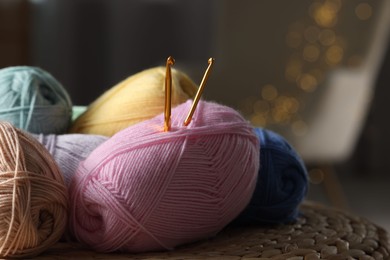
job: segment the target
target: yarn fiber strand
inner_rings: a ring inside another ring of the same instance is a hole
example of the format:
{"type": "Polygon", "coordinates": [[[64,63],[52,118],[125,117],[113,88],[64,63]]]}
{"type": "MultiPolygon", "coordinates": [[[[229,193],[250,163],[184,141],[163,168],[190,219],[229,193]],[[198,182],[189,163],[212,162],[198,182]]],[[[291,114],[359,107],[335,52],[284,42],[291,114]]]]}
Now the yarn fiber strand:
{"type": "Polygon", "coordinates": [[[120,131],[93,151],[87,159],[80,163],[70,189],[71,203],[70,228],[78,240],[99,251],[108,252],[114,251],[137,252],[171,249],[179,245],[214,236],[240,213],[249,202],[255,187],[259,163],[259,142],[250,124],[236,111],[228,107],[204,101],[200,101],[191,123],[186,127],[182,125],[193,101],[189,101],[172,109],[171,131],[163,132],[164,120],[163,114],[120,131]]]}
{"type": "Polygon", "coordinates": [[[46,149],[33,138],[14,127],[9,122],[0,122],[0,238],[0,257],[16,257],[25,258],[37,255],[50,247],[60,239],[65,230],[67,219],[67,191],[63,179],[58,168],[46,149]]]}
{"type": "MultiPolygon", "coordinates": [[[[75,133],[93,134],[98,135],[111,136],[127,127],[146,120],[150,119],[164,111],[165,101],[165,68],[161,67],[157,67],[142,71],[129,77],[108,90],[91,104],[88,106],[86,111],[78,117],[72,125],[70,132],[75,133]]],[[[197,85],[185,74],[177,69],[172,69],[172,107],[182,103],[194,96],[197,90],[197,85]]]]}
{"type": "Polygon", "coordinates": [[[20,66],[10,67],[0,70],[0,120],[11,122],[14,126],[32,133],[59,134],[67,132],[71,124],[72,108],[72,104],[69,95],[62,85],[49,73],[37,67],[20,66]]]}
{"type": "Polygon", "coordinates": [[[48,135],[39,134],[41,135],[33,135],[48,151],[52,156],[56,162],[60,169],[63,175],[65,180],[65,184],[69,187],[72,178],[75,173],[78,166],[79,162],[85,160],[93,150],[97,148],[100,144],[107,140],[108,138],[104,136],[81,134],[48,135]]]}
{"type": "Polygon", "coordinates": [[[254,129],[260,141],[260,167],[255,191],[251,200],[247,207],[233,223],[242,225],[255,224],[281,224],[295,221],[299,213],[299,206],[307,194],[308,188],[308,177],[306,168],[302,159],[293,147],[288,143],[286,139],[273,131],[261,128],[254,129]]]}

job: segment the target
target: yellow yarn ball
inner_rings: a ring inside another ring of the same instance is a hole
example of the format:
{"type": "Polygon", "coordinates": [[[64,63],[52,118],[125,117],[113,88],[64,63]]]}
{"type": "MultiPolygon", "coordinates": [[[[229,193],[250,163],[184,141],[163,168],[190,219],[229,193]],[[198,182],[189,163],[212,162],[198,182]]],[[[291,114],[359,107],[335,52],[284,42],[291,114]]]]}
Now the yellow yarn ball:
{"type": "MultiPolygon", "coordinates": [[[[138,73],[126,79],[110,89],[88,106],[87,110],[76,119],[69,132],[110,136],[121,130],[139,122],[144,121],[164,112],[165,100],[165,73],[166,69],[163,67],[156,67],[138,73]]],[[[185,74],[176,69],[172,69],[172,107],[182,103],[187,100],[195,96],[197,89],[197,85],[185,74]]]]}

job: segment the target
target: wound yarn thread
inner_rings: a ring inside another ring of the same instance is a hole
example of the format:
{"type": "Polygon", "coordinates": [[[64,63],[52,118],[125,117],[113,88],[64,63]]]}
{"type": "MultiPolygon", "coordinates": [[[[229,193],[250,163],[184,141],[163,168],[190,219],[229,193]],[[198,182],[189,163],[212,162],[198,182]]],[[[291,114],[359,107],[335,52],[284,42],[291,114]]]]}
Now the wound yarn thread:
{"type": "Polygon", "coordinates": [[[52,133],[59,134],[67,132],[71,122],[72,110],[72,104],[69,95],[61,84],[49,73],[37,67],[23,66],[7,67],[0,70],[0,120],[11,122],[14,126],[32,133],[43,133],[47,134],[52,133]]]}
{"type": "MultiPolygon", "coordinates": [[[[306,167],[298,154],[285,138],[270,130],[261,128],[254,129],[260,141],[260,157],[261,165],[255,191],[253,196],[249,204],[246,208],[234,222],[234,224],[243,225],[251,225],[273,223],[286,223],[295,221],[299,213],[299,206],[307,193],[308,187],[308,179],[306,167]]],[[[78,134],[56,135],[41,135],[32,135],[36,138],[46,147],[59,166],[65,178],[65,182],[68,187],[80,161],[85,160],[89,154],[108,138],[103,136],[78,134]]]]}
{"type": "MultiPolygon", "coordinates": [[[[165,67],[157,67],[142,71],[129,77],[111,88],[89,105],[86,111],[78,117],[71,127],[70,132],[75,133],[94,134],[99,135],[110,136],[127,127],[149,119],[159,114],[164,111],[165,101],[165,67]]],[[[184,73],[176,69],[172,69],[172,107],[184,102],[188,99],[194,97],[197,87],[193,81],[184,73]]]]}
{"type": "Polygon", "coordinates": [[[79,162],[85,160],[90,153],[95,149],[102,143],[108,139],[108,137],[95,135],[78,134],[50,135],[46,135],[40,134],[38,135],[34,134],[33,137],[37,139],[47,149],[54,159],[58,165],[65,179],[65,183],[68,188],[72,178],[75,173],[78,166],[79,162]]]}
{"type": "Polygon", "coordinates": [[[44,147],[32,137],[24,133],[7,122],[0,122],[0,219],[0,257],[5,258],[13,257],[26,258],[40,254],[58,241],[64,233],[67,222],[68,199],[67,190],[63,178],[56,164],[44,147]]]}
{"type": "Polygon", "coordinates": [[[255,187],[259,164],[259,143],[251,125],[236,111],[228,107],[209,102],[200,101],[191,123],[186,128],[183,123],[192,103],[191,100],[172,109],[172,124],[170,132],[163,132],[164,116],[161,114],[154,118],[124,129],[99,146],[80,164],[70,186],[71,209],[70,214],[70,228],[77,239],[98,251],[109,252],[114,251],[137,252],[172,249],[179,245],[214,236],[230,222],[239,215],[249,202],[255,187]]]}
{"type": "Polygon", "coordinates": [[[299,206],[307,194],[308,188],[308,176],[306,168],[302,159],[293,147],[288,143],[286,139],[273,131],[261,128],[254,129],[260,141],[260,167],[255,191],[251,200],[247,207],[234,222],[234,224],[242,225],[255,224],[277,224],[295,221],[299,213],[299,206]]]}
{"type": "Polygon", "coordinates": [[[72,111],[72,121],[75,121],[80,115],[86,111],[87,107],[85,106],[73,106],[72,111]]]}

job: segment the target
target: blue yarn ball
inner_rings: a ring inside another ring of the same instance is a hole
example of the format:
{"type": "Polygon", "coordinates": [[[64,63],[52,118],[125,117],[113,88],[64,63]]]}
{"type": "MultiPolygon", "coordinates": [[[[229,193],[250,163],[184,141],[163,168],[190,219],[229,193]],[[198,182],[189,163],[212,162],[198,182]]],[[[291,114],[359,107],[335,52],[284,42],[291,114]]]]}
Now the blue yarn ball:
{"type": "Polygon", "coordinates": [[[260,141],[260,165],[256,187],[250,203],[234,222],[236,224],[276,224],[292,222],[299,216],[299,206],[307,193],[308,187],[308,175],[304,163],[298,154],[284,138],[272,131],[260,128],[255,128],[255,131],[260,141]]]}
{"type": "Polygon", "coordinates": [[[47,72],[37,67],[23,66],[18,66],[14,67],[10,67],[0,70],[0,120],[11,122],[16,127],[32,133],[55,134],[61,134],[66,132],[71,123],[72,111],[72,104],[69,95],[62,85],[51,75],[47,72]]]}

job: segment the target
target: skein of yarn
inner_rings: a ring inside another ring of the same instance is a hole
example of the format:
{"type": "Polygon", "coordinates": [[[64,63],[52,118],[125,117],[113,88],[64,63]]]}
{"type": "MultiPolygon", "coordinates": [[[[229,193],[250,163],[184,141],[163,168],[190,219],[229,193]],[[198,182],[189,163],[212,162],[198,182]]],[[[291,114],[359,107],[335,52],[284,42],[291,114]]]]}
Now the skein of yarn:
{"type": "MultiPolygon", "coordinates": [[[[86,111],[81,115],[77,119],[72,125],[70,132],[75,133],[94,134],[99,135],[110,136],[134,124],[150,119],[164,111],[165,99],[165,67],[156,67],[138,73],[129,77],[107,91],[92,103],[88,107],[86,111]]],[[[185,74],[178,70],[172,69],[172,107],[180,104],[193,97],[197,90],[197,85],[185,74]]]]}
{"type": "MultiPolygon", "coordinates": [[[[270,130],[259,128],[254,129],[260,141],[260,167],[255,191],[250,203],[234,222],[234,224],[245,225],[272,223],[287,223],[296,220],[299,212],[298,207],[303,200],[308,190],[308,180],[306,168],[302,160],[298,154],[283,137],[270,130]]],[[[78,134],[52,135],[41,135],[32,135],[36,138],[46,147],[57,163],[61,170],[65,178],[65,183],[69,186],[71,179],[76,171],[79,162],[85,160],[89,154],[108,138],[103,136],[78,134]]]]}
{"type": "Polygon", "coordinates": [[[60,83],[49,73],[37,67],[20,66],[10,67],[0,70],[0,120],[11,122],[14,126],[32,133],[59,134],[67,132],[71,122],[72,110],[72,104],[69,95],[60,83]]]}
{"type": "Polygon", "coordinates": [[[75,173],[78,166],[79,162],[85,160],[94,149],[95,149],[102,143],[108,139],[108,137],[95,135],[77,134],[51,135],[47,135],[39,134],[40,135],[33,134],[34,138],[36,138],[47,149],[54,159],[58,165],[65,179],[65,183],[68,188],[72,178],[75,173]]]}
{"type": "Polygon", "coordinates": [[[87,107],[85,106],[73,106],[72,111],[72,121],[75,121],[80,115],[86,111],[87,107]]]}
{"type": "Polygon", "coordinates": [[[241,225],[270,223],[275,224],[285,223],[295,221],[299,213],[298,207],[303,200],[308,190],[308,177],[306,168],[301,158],[291,145],[280,135],[270,130],[259,128],[254,129],[260,141],[260,167],[255,191],[251,200],[247,207],[233,223],[241,225]]]}
{"type": "Polygon", "coordinates": [[[109,252],[114,251],[137,252],[172,249],[177,246],[213,236],[239,215],[249,202],[255,187],[259,164],[259,142],[250,124],[236,111],[228,107],[209,102],[200,101],[191,122],[187,127],[182,125],[192,104],[190,100],[172,110],[171,130],[163,133],[164,119],[163,114],[120,131],[93,151],[85,161],[81,162],[70,187],[71,205],[70,228],[77,239],[98,251],[109,252]]]}
{"type": "Polygon", "coordinates": [[[67,222],[68,199],[67,190],[63,178],[56,164],[50,155],[42,145],[32,137],[24,133],[7,122],[0,122],[0,188],[1,192],[0,207],[0,257],[4,258],[13,257],[25,258],[38,255],[58,241],[64,233],[67,222]]]}

